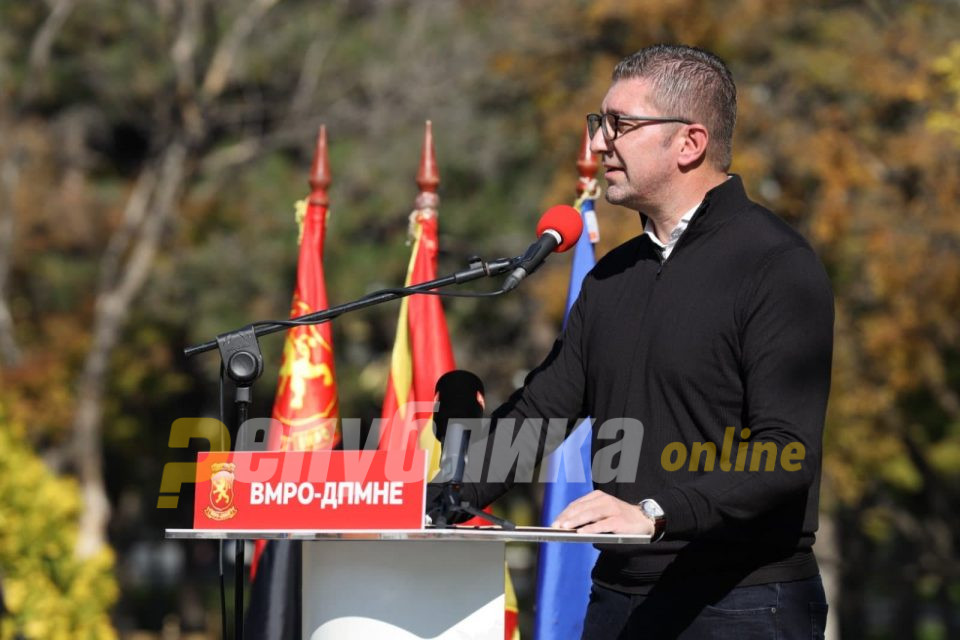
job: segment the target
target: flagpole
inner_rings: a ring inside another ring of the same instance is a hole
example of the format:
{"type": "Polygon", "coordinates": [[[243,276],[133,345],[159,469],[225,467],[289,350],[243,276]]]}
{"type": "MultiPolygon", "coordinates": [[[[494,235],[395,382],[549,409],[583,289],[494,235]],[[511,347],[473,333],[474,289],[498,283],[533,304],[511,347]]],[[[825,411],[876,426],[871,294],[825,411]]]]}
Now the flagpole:
{"type": "MultiPolygon", "coordinates": [[[[553,640],[580,636],[591,585],[590,574],[598,553],[594,547],[543,542],[539,551],[537,579],[537,606],[534,623],[534,640],[553,640]]],[[[590,444],[590,418],[580,423],[565,441],[544,463],[552,481],[545,488],[542,509],[542,522],[546,527],[570,502],[592,491],[590,444]],[[584,472],[581,478],[570,478],[566,472],[570,463],[577,463],[584,472]]],[[[598,195],[595,177],[599,167],[596,158],[590,149],[589,129],[585,126],[576,163],[579,176],[576,187],[577,199],[574,206],[580,210],[584,223],[584,232],[574,250],[564,323],[579,293],[582,280],[595,261],[593,245],[599,238],[593,211],[593,201],[598,195]]]]}

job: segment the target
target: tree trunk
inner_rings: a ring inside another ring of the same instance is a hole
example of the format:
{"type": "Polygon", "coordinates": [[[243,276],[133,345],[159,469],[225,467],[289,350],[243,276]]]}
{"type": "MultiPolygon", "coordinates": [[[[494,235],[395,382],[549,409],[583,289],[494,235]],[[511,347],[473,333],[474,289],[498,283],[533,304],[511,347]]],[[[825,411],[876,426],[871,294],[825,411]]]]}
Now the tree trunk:
{"type": "Polygon", "coordinates": [[[863,535],[858,525],[858,508],[854,507],[854,511],[835,515],[833,519],[839,548],[842,549],[842,562],[839,566],[841,582],[839,591],[844,595],[839,603],[837,622],[841,633],[847,637],[865,637],[870,628],[865,599],[866,585],[865,567],[869,561],[863,535]]]}
{"type": "Polygon", "coordinates": [[[0,365],[15,365],[20,361],[21,353],[15,339],[13,321],[8,302],[8,289],[7,284],[14,243],[14,195],[19,182],[21,155],[22,151],[10,127],[3,127],[4,139],[10,141],[10,147],[0,157],[0,365]]]}
{"type": "Polygon", "coordinates": [[[127,224],[120,228],[111,240],[112,251],[107,252],[101,266],[101,281],[95,304],[92,342],[78,384],[76,413],[73,428],[73,460],[85,502],[78,535],[77,552],[82,558],[92,555],[104,547],[110,510],[103,470],[103,399],[110,359],[122,332],[133,302],[147,280],[165,227],[174,210],[185,179],[186,145],[178,140],[168,146],[159,160],[155,182],[150,168],[145,169],[128,201],[127,221],[137,226],[133,231],[127,224]],[[117,260],[121,254],[126,254],[126,260],[117,260]],[[129,252],[124,251],[124,245],[129,245],[129,252]]]}
{"type": "Polygon", "coordinates": [[[897,592],[895,608],[896,612],[891,630],[892,637],[902,640],[914,640],[917,636],[919,600],[916,594],[915,585],[916,575],[908,575],[906,580],[901,581],[902,587],[897,592]]]}
{"type": "Polygon", "coordinates": [[[957,611],[958,607],[954,605],[950,590],[950,580],[945,578],[941,582],[937,597],[942,619],[943,627],[945,631],[943,638],[960,638],[960,620],[958,620],[957,611]]]}
{"type": "Polygon", "coordinates": [[[837,532],[837,526],[832,513],[820,512],[819,527],[815,549],[829,607],[825,638],[827,640],[840,640],[839,617],[841,602],[841,571],[839,542],[837,532]]]}

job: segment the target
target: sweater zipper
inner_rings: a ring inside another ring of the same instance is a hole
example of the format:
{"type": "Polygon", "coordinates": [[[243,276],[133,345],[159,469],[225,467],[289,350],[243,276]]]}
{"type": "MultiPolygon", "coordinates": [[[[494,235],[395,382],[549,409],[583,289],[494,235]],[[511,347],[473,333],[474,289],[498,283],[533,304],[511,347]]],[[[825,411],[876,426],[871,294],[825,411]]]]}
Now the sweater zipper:
{"type": "MultiPolygon", "coordinates": [[[[659,265],[656,274],[656,280],[659,280],[664,267],[667,261],[675,254],[686,237],[689,233],[691,225],[695,223],[692,219],[691,222],[678,239],[673,248],[669,256],[665,258],[663,256],[662,250],[658,252],[659,260],[659,265]]],[[[694,215],[694,219],[701,214],[704,207],[704,201],[697,210],[694,215]]]]}
{"type": "Polygon", "coordinates": [[[689,231],[689,227],[681,234],[670,253],[671,254],[664,259],[662,250],[658,251],[659,261],[659,265],[656,274],[656,279],[659,280],[663,269],[672,256],[674,256],[683,242],[689,231]]]}
{"type": "Polygon", "coordinates": [[[683,237],[681,236],[677,241],[671,251],[669,256],[665,257],[663,255],[663,251],[661,248],[658,252],[659,262],[658,269],[656,273],[656,279],[659,280],[664,267],[666,263],[675,253],[683,237]]]}

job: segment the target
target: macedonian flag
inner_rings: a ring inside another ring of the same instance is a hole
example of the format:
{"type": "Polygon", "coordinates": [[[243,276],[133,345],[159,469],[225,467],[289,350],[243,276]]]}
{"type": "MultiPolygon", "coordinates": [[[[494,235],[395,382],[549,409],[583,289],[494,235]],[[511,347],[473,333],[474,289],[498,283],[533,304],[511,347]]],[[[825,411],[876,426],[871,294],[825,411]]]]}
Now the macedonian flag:
{"type": "MultiPolygon", "coordinates": [[[[419,447],[427,451],[429,463],[428,478],[432,478],[438,470],[441,446],[428,424],[434,399],[436,382],[439,377],[456,368],[455,361],[443,308],[439,297],[428,295],[414,295],[402,299],[387,387],[383,404],[379,447],[384,450],[413,450],[419,447]]],[[[436,194],[439,176],[434,154],[431,123],[427,122],[417,183],[422,188],[410,217],[410,238],[412,249],[405,281],[407,287],[437,278],[438,235],[438,198],[436,194]]],[[[509,574],[505,565],[505,640],[519,640],[517,600],[509,574]]],[[[482,521],[471,521],[467,524],[487,524],[482,521]]]]}

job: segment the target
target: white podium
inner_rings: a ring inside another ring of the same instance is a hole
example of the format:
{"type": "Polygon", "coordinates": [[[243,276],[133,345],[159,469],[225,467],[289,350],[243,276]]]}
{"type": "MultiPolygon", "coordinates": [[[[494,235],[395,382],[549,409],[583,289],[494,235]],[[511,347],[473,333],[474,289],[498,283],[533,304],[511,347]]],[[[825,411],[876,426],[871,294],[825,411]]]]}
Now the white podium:
{"type": "Polygon", "coordinates": [[[412,530],[356,531],[315,531],[168,529],[165,537],[185,539],[280,539],[310,541],[303,545],[303,640],[501,640],[504,636],[504,554],[506,542],[563,542],[575,544],[647,544],[650,537],[613,534],[587,534],[535,527],[520,527],[513,529],[460,527],[447,529],[431,528],[412,530]]]}

